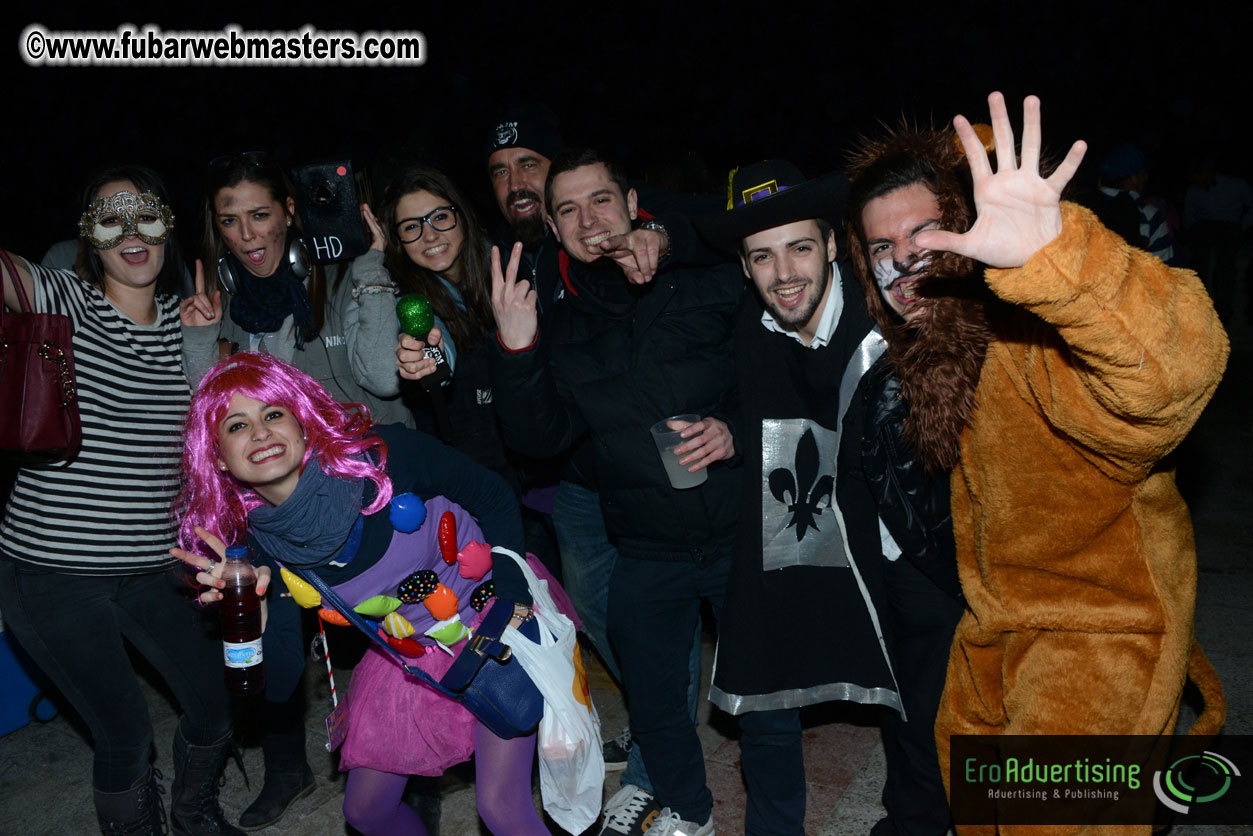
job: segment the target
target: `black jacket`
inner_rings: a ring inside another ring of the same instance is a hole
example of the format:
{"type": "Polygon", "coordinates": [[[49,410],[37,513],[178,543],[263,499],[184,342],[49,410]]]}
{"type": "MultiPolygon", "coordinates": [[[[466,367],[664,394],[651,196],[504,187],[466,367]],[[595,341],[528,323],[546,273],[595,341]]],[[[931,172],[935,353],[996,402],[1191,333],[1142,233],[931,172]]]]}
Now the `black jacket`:
{"type": "Polygon", "coordinates": [[[881,358],[862,380],[860,395],[865,421],[861,441],[861,463],[865,480],[877,503],[879,515],[905,558],[909,560],[941,589],[958,601],[963,600],[957,573],[955,547],[952,526],[949,475],[931,476],[903,438],[903,425],[910,409],[900,394],[901,380],[888,372],[885,360],[881,358]]]}
{"type": "MultiPolygon", "coordinates": [[[[720,265],[725,261],[722,255],[708,248],[690,221],[693,216],[721,210],[721,202],[711,196],[681,195],[640,182],[632,182],[630,186],[636,190],[641,204],[640,218],[660,220],[668,232],[670,250],[665,261],[672,266],[700,267],[720,265]]],[[[523,249],[518,277],[529,281],[536,290],[537,309],[541,328],[545,328],[549,317],[566,296],[566,286],[561,274],[562,246],[549,229],[538,246],[523,249]]],[[[559,478],[582,486],[594,492],[598,490],[594,454],[585,438],[554,458],[512,463],[520,470],[523,487],[550,484],[559,478]]],[[[516,236],[508,223],[500,222],[495,232],[503,263],[508,259],[516,236]]]]}
{"type": "Polygon", "coordinates": [[[650,285],[629,286],[615,264],[606,260],[604,264],[571,263],[564,301],[543,320],[538,340],[531,349],[511,354],[497,343],[493,355],[492,376],[495,401],[507,445],[531,456],[552,456],[590,434],[600,495],[608,532],[623,553],[644,559],[709,561],[732,551],[735,533],[738,470],[721,461],[709,468],[706,484],[683,491],[671,489],[648,428],[667,416],[686,413],[723,417],[734,411],[733,318],[744,285],[736,266],[663,270],[650,285]]]}

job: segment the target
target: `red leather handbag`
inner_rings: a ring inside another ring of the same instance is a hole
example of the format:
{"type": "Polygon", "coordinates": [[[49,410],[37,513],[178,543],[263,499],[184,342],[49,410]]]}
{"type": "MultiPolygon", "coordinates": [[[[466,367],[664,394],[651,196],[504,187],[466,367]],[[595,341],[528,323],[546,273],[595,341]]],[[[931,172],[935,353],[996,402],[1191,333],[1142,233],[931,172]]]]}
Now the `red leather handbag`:
{"type": "Polygon", "coordinates": [[[80,448],[81,434],[72,352],[72,324],[67,315],[34,312],[10,255],[0,248],[0,287],[12,281],[21,307],[20,311],[4,312],[0,321],[0,449],[26,463],[48,462],[72,458],[80,448]]]}

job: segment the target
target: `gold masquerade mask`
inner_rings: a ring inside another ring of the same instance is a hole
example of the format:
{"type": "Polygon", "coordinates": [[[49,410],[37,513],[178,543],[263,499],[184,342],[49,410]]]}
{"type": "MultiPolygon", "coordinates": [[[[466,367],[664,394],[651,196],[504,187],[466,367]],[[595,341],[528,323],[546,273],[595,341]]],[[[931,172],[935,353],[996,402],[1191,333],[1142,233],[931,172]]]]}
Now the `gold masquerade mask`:
{"type": "Polygon", "coordinates": [[[173,213],[156,195],[146,192],[138,195],[124,191],[108,197],[97,197],[79,220],[79,236],[85,238],[97,249],[110,249],[120,244],[125,237],[134,236],[151,245],[160,245],[168,239],[174,225],[173,213]]]}

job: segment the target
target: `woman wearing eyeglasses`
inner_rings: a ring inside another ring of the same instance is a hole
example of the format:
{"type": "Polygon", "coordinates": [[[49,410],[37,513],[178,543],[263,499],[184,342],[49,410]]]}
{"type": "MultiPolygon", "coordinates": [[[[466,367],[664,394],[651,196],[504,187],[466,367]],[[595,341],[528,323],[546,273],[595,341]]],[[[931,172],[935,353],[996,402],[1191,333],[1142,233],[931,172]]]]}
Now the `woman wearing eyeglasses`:
{"type": "MultiPolygon", "coordinates": [[[[199,280],[183,332],[186,375],[193,389],[222,354],[244,351],[260,351],[282,359],[320,382],[339,403],[365,403],[377,424],[401,423],[413,427],[412,416],[399,398],[394,350],[398,327],[395,312],[395,284],[386,278],[310,264],[300,237],[300,222],[290,180],[274,159],[265,153],[250,152],[218,158],[209,165],[204,204],[206,263],[227,291],[208,292],[199,280]]],[[[315,780],[306,757],[303,696],[299,689],[302,665],[267,664],[267,689],[259,719],[265,765],[264,788],[240,817],[240,826],[252,831],[278,822],[293,802],[315,791],[315,780]]],[[[280,579],[275,594],[285,593],[280,579]]],[[[275,659],[304,659],[288,654],[275,659]]]]}
{"type": "MultiPolygon", "coordinates": [[[[429,298],[438,322],[426,339],[441,348],[453,366],[453,377],[435,397],[447,403],[448,424],[440,429],[444,442],[500,474],[518,493],[519,477],[507,458],[492,406],[487,352],[480,347],[497,330],[490,306],[490,241],[454,184],[441,171],[415,166],[403,172],[387,187],[377,218],[366,210],[366,217],[375,235],[371,250],[354,262],[353,273],[359,281],[379,284],[394,281],[403,293],[421,293],[429,298]]],[[[402,377],[418,381],[434,372],[435,361],[423,355],[424,342],[404,335],[395,353],[402,377]]],[[[425,418],[436,429],[431,410],[435,404],[414,394],[415,414],[420,422],[425,418]]]]}

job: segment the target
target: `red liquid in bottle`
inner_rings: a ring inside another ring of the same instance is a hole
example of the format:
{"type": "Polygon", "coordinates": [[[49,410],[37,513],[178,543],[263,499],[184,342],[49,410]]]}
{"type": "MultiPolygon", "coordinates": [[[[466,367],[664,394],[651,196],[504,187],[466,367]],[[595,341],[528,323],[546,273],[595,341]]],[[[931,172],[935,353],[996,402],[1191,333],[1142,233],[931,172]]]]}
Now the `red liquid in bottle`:
{"type": "Polygon", "coordinates": [[[227,558],[223,576],[226,586],[221,590],[223,595],[220,610],[224,656],[224,673],[226,689],[232,694],[244,696],[262,693],[266,683],[261,640],[261,615],[260,600],[256,591],[256,573],[247,558],[247,549],[243,546],[232,546],[227,549],[227,558]]]}

